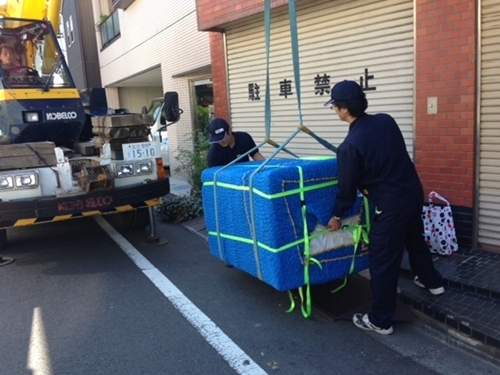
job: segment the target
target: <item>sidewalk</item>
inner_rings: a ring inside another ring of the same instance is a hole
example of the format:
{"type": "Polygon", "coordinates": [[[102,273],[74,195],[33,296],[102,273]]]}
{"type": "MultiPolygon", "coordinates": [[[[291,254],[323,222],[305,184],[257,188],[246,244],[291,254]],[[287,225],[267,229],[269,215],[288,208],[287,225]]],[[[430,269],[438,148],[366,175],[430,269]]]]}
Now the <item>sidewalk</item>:
{"type": "Polygon", "coordinates": [[[456,254],[446,257],[434,255],[435,266],[443,276],[446,293],[440,297],[432,296],[424,290],[414,287],[407,258],[403,260],[399,285],[402,291],[401,297],[404,302],[422,314],[449,329],[449,333],[461,339],[472,339],[479,350],[489,351],[491,355],[499,356],[500,350],[500,254],[481,250],[460,249],[456,254]]]}
{"type": "Polygon", "coordinates": [[[185,181],[177,179],[172,177],[167,177],[169,178],[170,188],[170,193],[176,195],[188,195],[190,194],[191,186],[185,181]]]}
{"type": "MultiPolygon", "coordinates": [[[[208,240],[208,233],[206,230],[203,216],[186,222],[180,223],[184,228],[193,233],[200,236],[206,240],[208,240]]],[[[191,186],[185,181],[170,177],[169,176],[170,184],[170,193],[176,195],[190,195],[191,186]]]]}
{"type": "MultiPolygon", "coordinates": [[[[500,254],[481,250],[460,249],[456,254],[447,257],[435,255],[434,260],[436,267],[443,276],[446,292],[443,296],[437,297],[431,295],[426,291],[415,286],[413,282],[406,254],[401,267],[399,286],[401,290],[400,299],[413,309],[422,320],[440,330],[446,332],[451,342],[464,346],[478,354],[500,363],[500,254]]],[[[208,236],[203,217],[180,223],[185,228],[195,234],[207,240],[208,236]]],[[[175,194],[190,194],[184,183],[174,180],[171,184],[171,191],[175,194]]]]}

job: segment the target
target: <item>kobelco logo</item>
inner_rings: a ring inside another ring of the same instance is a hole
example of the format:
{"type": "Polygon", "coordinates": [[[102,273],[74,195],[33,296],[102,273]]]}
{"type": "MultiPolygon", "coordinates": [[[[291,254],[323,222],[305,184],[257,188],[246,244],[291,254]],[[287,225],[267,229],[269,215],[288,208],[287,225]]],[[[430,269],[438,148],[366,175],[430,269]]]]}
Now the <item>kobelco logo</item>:
{"type": "Polygon", "coordinates": [[[55,120],[67,120],[76,119],[77,117],[77,113],[73,111],[69,112],[62,112],[46,113],[46,117],[48,121],[55,120]]]}

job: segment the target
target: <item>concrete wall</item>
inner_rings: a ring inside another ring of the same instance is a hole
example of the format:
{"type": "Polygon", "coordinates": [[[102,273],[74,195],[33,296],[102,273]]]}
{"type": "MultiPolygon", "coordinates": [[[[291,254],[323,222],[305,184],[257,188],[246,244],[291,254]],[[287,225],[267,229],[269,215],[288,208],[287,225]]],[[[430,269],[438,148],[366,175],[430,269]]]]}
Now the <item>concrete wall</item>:
{"type": "Polygon", "coordinates": [[[163,91],[161,87],[157,86],[149,86],[147,87],[128,87],[120,88],[119,93],[119,98],[120,104],[122,108],[126,108],[132,113],[141,113],[142,107],[144,106],[148,107],[152,100],[159,97],[163,97],[163,91]]]}

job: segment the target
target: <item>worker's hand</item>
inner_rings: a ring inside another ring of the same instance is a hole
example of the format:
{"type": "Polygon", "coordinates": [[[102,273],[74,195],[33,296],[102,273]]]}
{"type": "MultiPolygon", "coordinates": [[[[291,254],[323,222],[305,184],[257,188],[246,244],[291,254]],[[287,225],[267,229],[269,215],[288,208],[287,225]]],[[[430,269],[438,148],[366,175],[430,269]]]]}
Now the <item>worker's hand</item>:
{"type": "Polygon", "coordinates": [[[333,217],[329,220],[327,227],[331,230],[329,231],[337,231],[337,230],[341,229],[341,220],[337,218],[333,217]]]}

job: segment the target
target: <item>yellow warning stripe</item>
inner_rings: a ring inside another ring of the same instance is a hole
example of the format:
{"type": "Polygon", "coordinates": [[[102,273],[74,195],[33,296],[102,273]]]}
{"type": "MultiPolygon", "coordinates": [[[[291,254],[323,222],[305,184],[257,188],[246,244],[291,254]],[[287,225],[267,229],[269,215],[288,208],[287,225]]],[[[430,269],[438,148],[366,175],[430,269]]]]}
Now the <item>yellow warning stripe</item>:
{"type": "Polygon", "coordinates": [[[147,204],[149,206],[156,206],[161,204],[161,199],[159,198],[153,198],[155,199],[148,200],[143,203],[147,204]]]}
{"type": "Polygon", "coordinates": [[[125,206],[121,206],[115,207],[116,211],[121,212],[129,211],[134,209],[134,207],[130,205],[123,205],[125,206]]]}
{"type": "MultiPolygon", "coordinates": [[[[15,227],[27,226],[35,224],[62,221],[74,218],[83,217],[87,217],[104,214],[118,213],[123,212],[129,211],[137,209],[131,205],[116,206],[112,210],[102,211],[97,210],[84,212],[76,214],[57,215],[52,218],[45,219],[34,218],[30,218],[20,219],[16,221],[12,224],[12,222],[5,222],[0,221],[0,227],[3,223],[5,228],[10,226],[15,227]]],[[[161,204],[161,198],[156,198],[144,201],[143,200],[141,207],[145,206],[150,207],[156,206],[161,204]]]]}
{"type": "Polygon", "coordinates": [[[37,89],[31,88],[24,88],[20,89],[0,89],[0,101],[17,100],[44,99],[79,99],[80,97],[78,91],[74,88],[63,88],[53,89],[49,91],[44,91],[38,88],[37,89]]]}
{"type": "Polygon", "coordinates": [[[25,219],[17,220],[15,224],[12,226],[16,227],[21,226],[26,226],[31,225],[36,223],[37,218],[28,218],[30,219],[25,219]]]}
{"type": "Polygon", "coordinates": [[[69,219],[73,217],[72,213],[67,215],[62,215],[56,216],[51,220],[54,221],[61,221],[69,219]]]}
{"type": "Polygon", "coordinates": [[[93,211],[89,211],[80,213],[83,214],[81,215],[86,217],[89,216],[93,216],[102,214],[102,212],[97,210],[93,211]]]}

